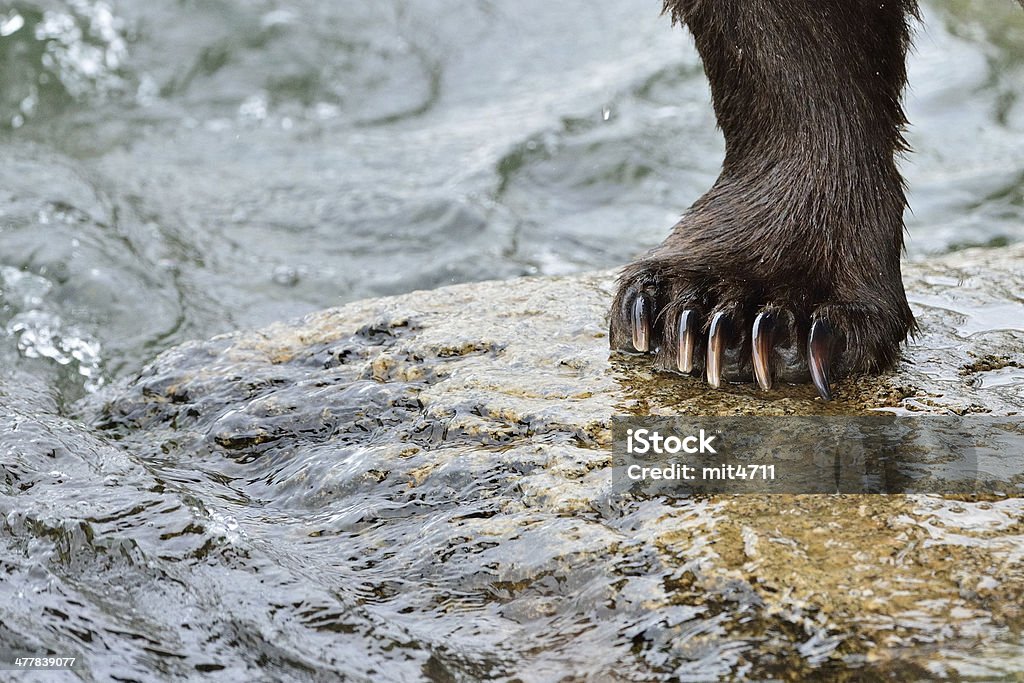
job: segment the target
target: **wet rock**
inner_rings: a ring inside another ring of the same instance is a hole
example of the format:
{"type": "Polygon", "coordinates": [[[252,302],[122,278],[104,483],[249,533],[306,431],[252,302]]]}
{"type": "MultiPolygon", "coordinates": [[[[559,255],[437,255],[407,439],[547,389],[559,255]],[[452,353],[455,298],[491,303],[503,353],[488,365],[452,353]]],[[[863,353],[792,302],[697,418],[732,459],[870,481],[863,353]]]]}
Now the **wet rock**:
{"type": "MultiPolygon", "coordinates": [[[[270,433],[327,441],[350,433],[351,426],[394,431],[393,440],[425,440],[424,432],[456,430],[471,440],[525,438],[548,432],[571,432],[584,441],[606,444],[608,416],[615,414],[858,414],[885,408],[918,413],[977,413],[1012,415],[1024,408],[1024,249],[965,251],[931,263],[908,265],[905,277],[920,328],[908,346],[898,373],[879,377],[854,377],[838,383],[835,402],[823,404],[809,386],[785,386],[765,394],[752,383],[730,385],[727,391],[710,391],[702,381],[652,371],[645,358],[608,354],[604,316],[613,273],[470,284],[357,303],[258,331],[232,334],[170,350],[112,395],[96,419],[100,425],[130,429],[219,425],[222,439],[245,422],[270,433]]],[[[200,429],[192,436],[211,436],[200,429]]]]}
{"type": "MultiPolygon", "coordinates": [[[[628,500],[610,495],[610,419],[612,415],[859,414],[879,408],[911,413],[1019,415],[1024,408],[1024,247],[964,252],[907,268],[906,281],[921,328],[897,374],[838,382],[833,403],[822,403],[811,386],[787,386],[766,394],[750,383],[712,392],[699,380],[656,374],[642,358],[608,355],[605,321],[613,274],[470,284],[357,303],[254,331],[178,346],[83,409],[91,425],[141,461],[168,490],[187,491],[209,515],[229,514],[252,547],[273,546],[272,564],[299,557],[312,580],[358,604],[368,621],[402,631],[406,659],[434,678],[505,676],[536,681],[570,675],[637,680],[833,675],[849,667],[902,680],[951,674],[990,677],[1013,673],[1024,651],[1024,499],[953,500],[936,496],[725,496],[628,500]]],[[[281,604],[291,629],[318,630],[311,612],[281,604]]]]}

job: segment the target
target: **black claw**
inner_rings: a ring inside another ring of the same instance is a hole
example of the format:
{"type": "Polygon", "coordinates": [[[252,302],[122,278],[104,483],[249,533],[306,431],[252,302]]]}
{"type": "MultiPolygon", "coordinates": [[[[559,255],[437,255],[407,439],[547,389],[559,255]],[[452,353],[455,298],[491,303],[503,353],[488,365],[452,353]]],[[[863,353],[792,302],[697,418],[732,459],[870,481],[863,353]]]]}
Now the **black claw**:
{"type": "Polygon", "coordinates": [[[752,358],[755,377],[762,390],[769,391],[772,387],[771,354],[775,340],[775,316],[767,312],[763,312],[758,314],[754,321],[752,335],[752,358]]]}
{"type": "Polygon", "coordinates": [[[824,401],[830,401],[832,396],[829,384],[829,373],[831,366],[834,341],[834,336],[831,326],[824,320],[819,319],[814,321],[808,337],[808,363],[813,383],[824,401]]]}
{"type": "Polygon", "coordinates": [[[693,369],[693,354],[696,341],[696,314],[694,310],[683,310],[679,317],[678,330],[677,369],[683,373],[690,373],[693,369]]]}
{"type": "Polygon", "coordinates": [[[709,330],[709,338],[706,363],[707,371],[707,382],[716,389],[721,385],[721,369],[723,355],[727,340],[728,320],[724,312],[718,312],[713,317],[709,330]]]}
{"type": "Polygon", "coordinates": [[[636,351],[644,353],[649,351],[651,313],[651,306],[649,298],[643,294],[639,294],[634,300],[632,306],[632,342],[636,351]]]}

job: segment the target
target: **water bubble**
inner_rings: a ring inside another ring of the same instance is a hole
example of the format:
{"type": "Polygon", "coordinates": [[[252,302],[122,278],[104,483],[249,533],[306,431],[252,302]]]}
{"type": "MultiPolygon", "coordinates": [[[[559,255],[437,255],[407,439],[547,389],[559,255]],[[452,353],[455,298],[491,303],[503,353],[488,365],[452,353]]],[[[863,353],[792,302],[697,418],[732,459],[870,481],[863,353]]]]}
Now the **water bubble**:
{"type": "Polygon", "coordinates": [[[160,92],[160,87],[155,78],[148,74],[141,76],[136,94],[136,102],[141,106],[150,106],[159,98],[160,92]]]}
{"type": "Polygon", "coordinates": [[[47,359],[59,365],[74,368],[83,379],[86,391],[94,391],[105,383],[101,371],[101,344],[94,337],[72,325],[66,325],[59,315],[47,309],[46,295],[52,291],[53,285],[49,280],[38,275],[7,266],[0,269],[0,293],[5,303],[17,311],[8,321],[4,329],[8,336],[15,338],[19,352],[26,358],[47,359]]]}
{"type": "Polygon", "coordinates": [[[266,93],[261,92],[250,96],[239,106],[239,117],[244,120],[261,121],[267,117],[268,105],[268,99],[266,93]]]}
{"type": "Polygon", "coordinates": [[[318,102],[314,107],[314,115],[319,120],[326,120],[336,118],[340,113],[341,109],[337,105],[325,102],[318,102]]]}
{"type": "Polygon", "coordinates": [[[122,79],[116,72],[127,57],[127,44],[123,36],[123,22],[114,16],[107,3],[72,0],[69,12],[46,10],[34,31],[35,38],[46,45],[46,52],[42,58],[43,65],[51,72],[56,72],[63,86],[71,96],[76,98],[95,93],[102,95],[123,85],[122,79]]]}
{"type": "Polygon", "coordinates": [[[24,18],[13,9],[0,23],[0,37],[6,37],[12,35],[24,26],[24,18]]]}
{"type": "Polygon", "coordinates": [[[277,9],[264,14],[261,18],[260,23],[262,28],[267,29],[294,23],[297,18],[295,12],[287,9],[277,9]]]}
{"type": "Polygon", "coordinates": [[[122,70],[127,58],[127,45],[123,21],[115,16],[106,2],[91,0],[67,0],[61,3],[44,3],[53,6],[39,13],[36,9],[24,16],[15,10],[0,15],[0,37],[12,43],[8,49],[9,63],[4,68],[19,76],[10,84],[3,106],[14,106],[14,111],[4,110],[0,120],[14,128],[24,125],[27,120],[79,100],[103,99],[113,93],[123,91],[126,81],[122,70]]]}
{"type": "Polygon", "coordinates": [[[284,286],[295,286],[300,280],[300,275],[297,269],[291,266],[281,265],[274,268],[272,278],[275,283],[284,286]]]}

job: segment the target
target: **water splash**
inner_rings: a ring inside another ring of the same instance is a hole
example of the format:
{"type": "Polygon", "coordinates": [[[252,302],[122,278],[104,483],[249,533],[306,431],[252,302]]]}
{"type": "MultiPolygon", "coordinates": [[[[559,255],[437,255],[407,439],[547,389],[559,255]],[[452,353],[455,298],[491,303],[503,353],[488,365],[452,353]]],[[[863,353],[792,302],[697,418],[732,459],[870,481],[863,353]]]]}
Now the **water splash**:
{"type": "Polygon", "coordinates": [[[46,278],[5,265],[0,270],[0,303],[17,311],[7,322],[4,329],[8,336],[16,339],[18,351],[26,358],[47,359],[59,365],[71,368],[84,379],[84,389],[88,392],[93,392],[103,385],[101,346],[99,341],[74,325],[65,324],[59,314],[46,309],[46,296],[54,286],[46,278]]]}
{"type": "Polygon", "coordinates": [[[50,8],[34,2],[19,3],[5,15],[0,15],[0,53],[5,63],[5,73],[0,79],[3,86],[0,98],[0,125],[18,128],[34,117],[62,109],[72,102],[103,98],[126,89],[124,66],[128,54],[125,22],[114,14],[110,6],[101,0],[68,0],[50,8]]]}
{"type": "Polygon", "coordinates": [[[43,65],[54,70],[69,93],[74,97],[80,97],[98,89],[104,91],[120,86],[122,82],[117,73],[127,54],[123,21],[116,17],[107,3],[84,0],[70,0],[67,11],[44,11],[41,22],[34,27],[35,39],[46,43],[46,51],[43,56],[43,65]]]}

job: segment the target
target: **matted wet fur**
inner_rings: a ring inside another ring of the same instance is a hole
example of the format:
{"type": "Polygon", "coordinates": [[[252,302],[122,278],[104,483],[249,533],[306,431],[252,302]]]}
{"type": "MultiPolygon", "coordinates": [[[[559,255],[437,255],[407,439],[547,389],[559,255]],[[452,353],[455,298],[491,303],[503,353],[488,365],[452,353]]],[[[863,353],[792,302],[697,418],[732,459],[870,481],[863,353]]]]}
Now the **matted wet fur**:
{"type": "Polygon", "coordinates": [[[714,387],[724,379],[757,380],[767,390],[776,376],[799,381],[809,373],[824,398],[830,398],[829,376],[892,369],[915,322],[902,285],[900,268],[906,199],[895,157],[907,148],[901,133],[906,121],[900,102],[906,79],[905,57],[910,44],[910,22],[917,17],[917,0],[665,0],[665,11],[691,31],[710,82],[715,112],[726,142],[726,155],[718,181],[686,213],[661,245],[624,269],[609,318],[612,348],[654,354],[659,369],[704,373],[714,387]]]}

